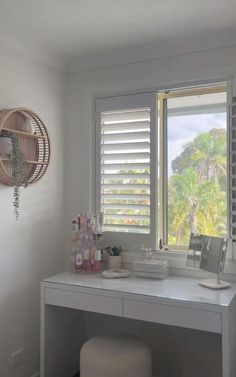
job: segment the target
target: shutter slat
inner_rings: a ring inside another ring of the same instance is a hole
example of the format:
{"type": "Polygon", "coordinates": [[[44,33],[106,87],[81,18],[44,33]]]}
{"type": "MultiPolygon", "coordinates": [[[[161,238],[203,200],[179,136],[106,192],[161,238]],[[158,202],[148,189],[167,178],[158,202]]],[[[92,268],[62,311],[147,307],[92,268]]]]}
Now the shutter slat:
{"type": "Polygon", "coordinates": [[[138,215],[120,214],[104,214],[104,218],[106,222],[107,219],[111,219],[132,220],[141,220],[139,221],[146,220],[150,220],[150,216],[144,215],[138,215]]]}
{"type": "MultiPolygon", "coordinates": [[[[146,184],[125,184],[125,190],[150,190],[150,185],[146,184]]],[[[124,189],[124,184],[102,184],[101,186],[102,190],[111,190],[118,189],[116,190],[123,189],[124,189]]]]}
{"type": "Polygon", "coordinates": [[[115,223],[109,224],[110,223],[106,224],[104,224],[110,227],[116,227],[129,229],[140,228],[145,229],[149,229],[149,227],[147,226],[140,225],[140,227],[137,223],[137,225],[133,225],[123,224],[115,223]]]}
{"type": "Polygon", "coordinates": [[[104,174],[104,173],[101,175],[102,181],[107,180],[115,180],[113,181],[119,180],[117,181],[124,180],[149,180],[150,178],[150,174],[146,173],[142,173],[138,174],[136,173],[132,173],[124,174],[126,173],[108,174],[104,174]]]}
{"type": "Polygon", "coordinates": [[[103,164],[102,167],[102,171],[107,170],[105,171],[121,170],[123,171],[124,169],[124,172],[130,170],[142,170],[150,168],[150,164],[146,163],[129,163],[117,164],[113,163],[115,164],[103,164]]]}
{"type": "Polygon", "coordinates": [[[132,110],[134,111],[124,111],[110,112],[106,112],[102,114],[102,120],[101,124],[117,123],[121,123],[139,121],[141,122],[146,121],[150,121],[150,113],[149,109],[144,110],[136,109],[132,110]]]}
{"type": "Polygon", "coordinates": [[[108,161],[115,160],[150,160],[150,153],[119,153],[117,154],[103,154],[102,157],[102,162],[108,160],[108,161]]]}
{"type": "Polygon", "coordinates": [[[145,132],[141,131],[143,132],[135,132],[111,134],[102,134],[101,137],[101,142],[104,143],[104,142],[109,143],[122,141],[123,142],[127,142],[131,140],[140,140],[149,140],[150,138],[150,134],[149,132],[145,132]]]}
{"type": "Polygon", "coordinates": [[[106,133],[118,131],[131,131],[133,132],[135,130],[148,130],[150,129],[150,125],[149,121],[143,121],[139,122],[135,122],[108,124],[103,124],[101,128],[103,134],[104,131],[106,133]]]}
{"type": "Polygon", "coordinates": [[[139,150],[143,151],[150,150],[150,146],[149,141],[147,142],[137,142],[133,143],[115,144],[103,144],[101,145],[101,149],[102,153],[106,152],[106,151],[110,153],[110,152],[123,151],[123,150],[131,152],[133,149],[136,153],[139,150]]]}
{"type": "Polygon", "coordinates": [[[149,200],[150,196],[149,195],[141,194],[134,195],[132,194],[110,194],[102,193],[101,196],[101,198],[105,200],[109,199],[124,200],[143,200],[149,200]]]}
{"type": "Polygon", "coordinates": [[[149,233],[150,229],[150,227],[148,226],[136,226],[138,225],[133,226],[129,225],[113,224],[104,224],[106,229],[106,230],[123,232],[138,233],[143,233],[145,234],[149,233]]]}
{"type": "Polygon", "coordinates": [[[107,209],[115,209],[120,210],[124,209],[133,210],[131,209],[140,211],[145,210],[150,210],[150,206],[148,205],[140,204],[136,205],[138,204],[105,204],[101,203],[101,205],[102,209],[106,210],[107,209]]]}

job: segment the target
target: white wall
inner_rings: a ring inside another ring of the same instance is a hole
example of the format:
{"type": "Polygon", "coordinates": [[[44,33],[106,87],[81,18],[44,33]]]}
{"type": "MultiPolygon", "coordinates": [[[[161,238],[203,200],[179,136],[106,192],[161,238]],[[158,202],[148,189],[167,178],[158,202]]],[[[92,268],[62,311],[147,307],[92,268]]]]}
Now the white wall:
{"type": "Polygon", "coordinates": [[[39,370],[39,315],[40,291],[39,282],[43,278],[63,270],[64,262],[64,231],[63,182],[64,160],[64,121],[63,117],[64,93],[64,78],[62,74],[51,68],[1,45],[0,64],[0,108],[9,108],[22,106],[30,108],[40,115],[47,126],[52,144],[52,157],[47,173],[37,184],[22,190],[19,222],[17,223],[14,217],[12,203],[12,197],[13,189],[0,184],[0,377],[29,377],[39,370]],[[10,354],[22,346],[25,346],[25,356],[23,364],[13,369],[10,366],[10,354]]]}

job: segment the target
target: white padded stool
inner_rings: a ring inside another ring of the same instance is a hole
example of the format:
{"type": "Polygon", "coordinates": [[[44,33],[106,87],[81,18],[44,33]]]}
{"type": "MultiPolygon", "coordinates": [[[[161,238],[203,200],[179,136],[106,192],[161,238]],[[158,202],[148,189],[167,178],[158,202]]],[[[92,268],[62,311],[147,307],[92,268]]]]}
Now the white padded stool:
{"type": "Polygon", "coordinates": [[[90,339],[82,346],[80,354],[80,377],[152,377],[152,363],[151,352],[145,344],[134,336],[126,335],[107,335],[105,336],[98,336],[90,339]]]}

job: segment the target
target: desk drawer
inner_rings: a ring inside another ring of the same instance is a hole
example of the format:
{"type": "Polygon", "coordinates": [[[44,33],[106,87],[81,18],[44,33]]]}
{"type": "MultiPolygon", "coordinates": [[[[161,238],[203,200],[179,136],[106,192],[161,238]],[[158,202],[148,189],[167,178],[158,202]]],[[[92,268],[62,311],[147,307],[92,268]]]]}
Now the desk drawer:
{"type": "Polygon", "coordinates": [[[45,292],[44,294],[45,300],[45,304],[47,304],[77,309],[105,314],[113,315],[118,316],[122,316],[122,299],[109,296],[92,294],[88,293],[83,293],[74,291],[57,289],[53,288],[45,288],[45,292]]]}
{"type": "Polygon", "coordinates": [[[170,325],[194,329],[199,330],[207,331],[215,333],[221,333],[221,313],[211,311],[207,311],[171,305],[132,300],[128,299],[124,299],[124,317],[162,324],[170,325]]]}

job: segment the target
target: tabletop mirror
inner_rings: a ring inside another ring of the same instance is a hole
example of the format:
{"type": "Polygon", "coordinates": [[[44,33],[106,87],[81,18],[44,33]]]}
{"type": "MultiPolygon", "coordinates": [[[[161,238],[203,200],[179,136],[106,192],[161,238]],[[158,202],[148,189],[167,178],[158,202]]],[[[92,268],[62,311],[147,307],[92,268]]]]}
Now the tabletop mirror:
{"type": "Polygon", "coordinates": [[[227,239],[205,235],[199,235],[191,234],[189,243],[189,247],[186,264],[188,267],[205,270],[216,274],[216,279],[206,279],[199,282],[199,284],[205,287],[213,289],[220,289],[229,287],[230,283],[221,280],[221,273],[223,272],[224,268],[227,249],[228,241],[227,239]]]}

